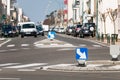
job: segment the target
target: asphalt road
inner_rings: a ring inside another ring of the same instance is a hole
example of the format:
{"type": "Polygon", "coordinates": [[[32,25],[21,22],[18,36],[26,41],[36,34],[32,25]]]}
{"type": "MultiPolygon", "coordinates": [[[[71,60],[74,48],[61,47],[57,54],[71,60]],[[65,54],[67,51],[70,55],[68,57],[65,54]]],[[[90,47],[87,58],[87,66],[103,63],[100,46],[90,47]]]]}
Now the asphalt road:
{"type": "MultiPolygon", "coordinates": [[[[48,47],[44,48],[36,47],[37,46],[33,43],[46,39],[46,37],[44,36],[40,36],[36,38],[32,37],[19,38],[21,37],[12,38],[12,40],[1,47],[0,48],[0,80],[81,80],[79,79],[84,80],[107,80],[105,79],[114,80],[112,79],[117,80],[119,79],[119,73],[115,72],[87,72],[67,72],[49,71],[42,71],[41,68],[45,66],[48,66],[62,64],[77,63],[76,59],[75,58],[75,49],[80,47],[84,47],[88,48],[89,52],[88,51],[89,57],[88,61],[95,60],[110,60],[111,58],[111,56],[109,54],[109,47],[97,43],[93,41],[94,42],[89,41],[88,39],[86,40],[73,37],[64,35],[57,35],[56,39],[64,42],[65,43],[74,45],[75,47],[52,47],[48,47]],[[114,74],[114,78],[113,76],[114,74]]],[[[58,45],[52,45],[55,46],[60,46],[58,45]]],[[[42,46],[44,45],[39,45],[42,46]]]]}

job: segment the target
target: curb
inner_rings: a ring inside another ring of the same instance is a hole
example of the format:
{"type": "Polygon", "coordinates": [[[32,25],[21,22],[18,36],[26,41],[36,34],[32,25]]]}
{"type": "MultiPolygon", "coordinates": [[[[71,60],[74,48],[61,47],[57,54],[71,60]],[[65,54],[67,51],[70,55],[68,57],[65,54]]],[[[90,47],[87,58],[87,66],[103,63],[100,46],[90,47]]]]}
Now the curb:
{"type": "Polygon", "coordinates": [[[53,71],[58,71],[73,72],[85,72],[94,71],[92,72],[101,71],[99,72],[104,71],[106,71],[104,72],[109,71],[115,71],[120,72],[120,61],[116,61],[102,60],[104,61],[100,60],[102,61],[87,61],[87,63],[85,67],[78,66],[77,64],[62,64],[47,66],[43,67],[42,70],[53,71]]]}

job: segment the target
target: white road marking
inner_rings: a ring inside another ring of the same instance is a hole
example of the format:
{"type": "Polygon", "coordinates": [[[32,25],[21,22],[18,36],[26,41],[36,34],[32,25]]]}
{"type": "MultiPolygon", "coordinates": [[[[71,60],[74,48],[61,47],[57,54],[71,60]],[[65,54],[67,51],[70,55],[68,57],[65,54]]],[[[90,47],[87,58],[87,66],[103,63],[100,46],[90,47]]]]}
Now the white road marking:
{"type": "Polygon", "coordinates": [[[6,46],[8,47],[15,47],[15,45],[13,44],[9,45],[6,46]]]}
{"type": "Polygon", "coordinates": [[[59,49],[56,51],[61,51],[72,50],[76,50],[73,48],[62,48],[64,49],[59,49]]]}
{"type": "Polygon", "coordinates": [[[0,78],[0,80],[22,80],[19,78],[0,78]]]}
{"type": "Polygon", "coordinates": [[[29,46],[29,44],[21,44],[22,48],[23,47],[29,46]]]}
{"type": "Polygon", "coordinates": [[[13,65],[17,65],[21,63],[6,63],[4,64],[0,64],[0,67],[13,65]]]}
{"type": "Polygon", "coordinates": [[[34,69],[19,69],[16,71],[37,71],[34,69]]]}
{"type": "Polygon", "coordinates": [[[102,47],[99,45],[93,45],[93,47],[102,47]]]}
{"type": "Polygon", "coordinates": [[[8,39],[8,40],[0,44],[0,48],[1,47],[5,44],[11,41],[11,39],[8,39]]]}
{"type": "Polygon", "coordinates": [[[30,67],[34,67],[44,65],[48,64],[46,63],[34,63],[30,64],[20,65],[13,66],[5,67],[3,68],[17,68],[15,69],[19,68],[23,68],[30,67]]]}

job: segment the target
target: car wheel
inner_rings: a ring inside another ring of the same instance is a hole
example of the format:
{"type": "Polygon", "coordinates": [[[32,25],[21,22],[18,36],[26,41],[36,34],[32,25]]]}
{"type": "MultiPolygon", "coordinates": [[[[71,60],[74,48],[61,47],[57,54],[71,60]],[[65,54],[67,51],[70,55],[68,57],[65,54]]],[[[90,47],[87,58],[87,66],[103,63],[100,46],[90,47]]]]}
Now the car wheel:
{"type": "Polygon", "coordinates": [[[37,34],[33,36],[36,38],[37,36],[37,34]]]}
{"type": "Polygon", "coordinates": [[[41,35],[44,36],[44,33],[41,35]]]}
{"type": "Polygon", "coordinates": [[[84,34],[82,32],[80,35],[80,38],[84,38],[84,34]]]}
{"type": "Polygon", "coordinates": [[[24,38],[24,35],[21,35],[21,38],[24,38]]]}

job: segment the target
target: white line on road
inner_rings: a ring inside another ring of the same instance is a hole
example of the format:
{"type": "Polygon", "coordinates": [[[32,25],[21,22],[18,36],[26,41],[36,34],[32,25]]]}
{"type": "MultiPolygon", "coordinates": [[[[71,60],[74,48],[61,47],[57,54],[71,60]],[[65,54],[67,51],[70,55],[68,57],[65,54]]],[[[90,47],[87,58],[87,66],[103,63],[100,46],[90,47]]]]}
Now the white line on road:
{"type": "Polygon", "coordinates": [[[29,44],[21,44],[22,47],[29,46],[29,44]]]}
{"type": "Polygon", "coordinates": [[[11,41],[11,39],[8,39],[8,40],[0,44],[0,48],[1,47],[5,44],[11,41]]]}
{"type": "Polygon", "coordinates": [[[0,64],[0,67],[13,65],[17,65],[21,63],[6,63],[4,64],[0,64]]]}
{"type": "Polygon", "coordinates": [[[0,78],[0,80],[20,80],[20,78],[0,78]]]}
{"type": "Polygon", "coordinates": [[[34,67],[44,65],[48,64],[46,63],[34,63],[30,64],[20,65],[15,66],[3,67],[6,68],[17,68],[15,69],[19,68],[23,68],[30,67],[34,67]]]}
{"type": "Polygon", "coordinates": [[[15,45],[13,44],[9,45],[6,46],[8,47],[15,47],[15,45]]]}
{"type": "Polygon", "coordinates": [[[19,69],[16,71],[37,71],[34,69],[19,69]]]}

